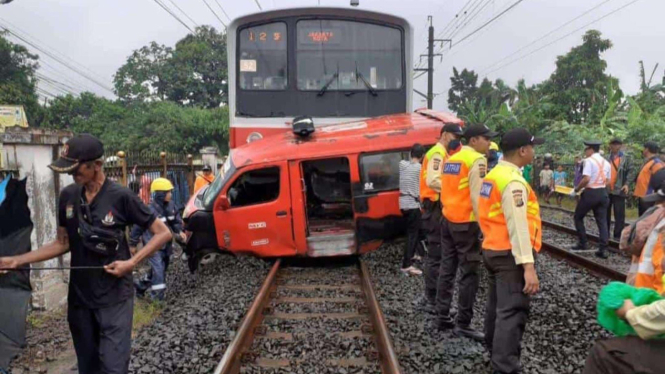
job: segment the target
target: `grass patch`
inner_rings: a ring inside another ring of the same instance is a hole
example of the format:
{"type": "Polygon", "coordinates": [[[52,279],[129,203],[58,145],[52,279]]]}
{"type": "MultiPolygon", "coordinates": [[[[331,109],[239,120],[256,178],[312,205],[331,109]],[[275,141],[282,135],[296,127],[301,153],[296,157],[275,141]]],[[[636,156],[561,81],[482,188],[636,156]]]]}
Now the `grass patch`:
{"type": "MultiPolygon", "coordinates": [[[[574,211],[577,205],[577,201],[572,198],[568,196],[565,196],[562,201],[562,207],[571,211],[574,211]]],[[[625,215],[627,220],[633,220],[638,218],[638,211],[636,207],[630,207],[626,206],[625,215]]],[[[550,201],[551,205],[556,206],[556,193],[551,195],[550,201]]],[[[546,205],[544,198],[540,197],[538,202],[542,205],[546,205]]]]}
{"type": "Polygon", "coordinates": [[[40,328],[44,326],[45,322],[45,317],[40,313],[36,313],[34,312],[27,315],[27,322],[31,328],[40,328]]]}
{"type": "Polygon", "coordinates": [[[155,319],[160,315],[164,307],[164,302],[146,300],[140,299],[135,299],[133,319],[133,334],[139,330],[144,326],[152,324],[155,319]]]}

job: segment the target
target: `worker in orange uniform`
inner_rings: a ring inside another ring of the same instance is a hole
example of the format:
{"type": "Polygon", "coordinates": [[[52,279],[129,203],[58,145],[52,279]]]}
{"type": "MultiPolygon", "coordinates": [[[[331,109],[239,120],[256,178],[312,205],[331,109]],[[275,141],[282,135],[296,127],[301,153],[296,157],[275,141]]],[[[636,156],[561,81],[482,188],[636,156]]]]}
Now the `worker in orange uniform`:
{"type": "MultiPolygon", "coordinates": [[[[661,219],[650,232],[646,240],[645,244],[639,257],[634,256],[629,273],[629,280],[634,274],[634,282],[626,282],[638,287],[650,288],[665,296],[665,286],[663,283],[663,261],[665,258],[665,219],[661,219]]],[[[655,174],[651,179],[650,187],[653,191],[653,193],[644,197],[643,201],[655,205],[657,209],[665,209],[665,168],[655,174]]],[[[656,214],[661,215],[662,211],[657,210],[653,211],[650,210],[651,214],[656,214]]]]}
{"type": "Polygon", "coordinates": [[[214,176],[212,172],[212,168],[208,165],[207,164],[203,166],[202,173],[201,175],[198,175],[195,182],[194,191],[197,192],[202,188],[207,185],[212,183],[214,179],[214,176]]]}
{"type": "Polygon", "coordinates": [[[665,167],[665,163],[659,158],[659,152],[660,152],[658,144],[652,141],[647,141],[644,145],[643,155],[645,160],[645,162],[639,172],[636,183],[635,190],[633,194],[636,197],[640,198],[638,206],[638,212],[640,216],[653,204],[645,202],[641,199],[652,192],[649,187],[649,183],[652,176],[659,170],[665,167]]]}
{"type": "Polygon", "coordinates": [[[463,136],[468,143],[457,153],[449,157],[444,164],[441,179],[441,202],[443,206],[441,226],[441,263],[438,280],[436,300],[436,327],[440,330],[453,328],[454,334],[480,341],[484,340],[484,334],[474,330],[470,326],[473,314],[473,308],[479,283],[478,269],[481,261],[480,244],[480,229],[476,218],[478,213],[478,201],[481,185],[487,169],[486,155],[489,150],[491,139],[498,134],[484,125],[476,124],[466,128],[463,136]],[[456,322],[450,314],[455,279],[458,267],[460,271],[456,322]]]}
{"type": "Polygon", "coordinates": [[[434,313],[434,309],[441,257],[440,234],[441,204],[440,205],[441,175],[442,166],[449,154],[447,150],[451,142],[458,141],[463,132],[459,124],[448,123],[441,128],[439,140],[426,154],[423,160],[420,182],[420,195],[422,210],[422,226],[426,232],[427,250],[427,256],[425,260],[425,295],[418,304],[427,312],[434,313]]]}
{"type": "Polygon", "coordinates": [[[489,288],[485,316],[485,342],[491,353],[491,361],[494,373],[520,373],[520,347],[529,312],[530,295],[535,294],[539,288],[539,282],[534,265],[534,251],[539,251],[541,247],[541,221],[537,195],[523,177],[520,168],[532,162],[534,157],[534,145],[544,144],[544,139],[532,136],[526,129],[518,128],[505,133],[501,141],[501,148],[504,153],[503,158],[484,178],[480,193],[478,212],[478,221],[484,237],[483,244],[483,257],[488,273],[489,288]]]}

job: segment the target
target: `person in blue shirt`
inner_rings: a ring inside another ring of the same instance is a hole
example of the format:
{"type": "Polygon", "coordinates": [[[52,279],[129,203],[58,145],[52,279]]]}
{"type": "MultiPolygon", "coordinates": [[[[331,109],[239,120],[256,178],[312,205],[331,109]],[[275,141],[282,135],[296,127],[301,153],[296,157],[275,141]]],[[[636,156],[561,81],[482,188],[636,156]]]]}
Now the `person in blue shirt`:
{"type": "MultiPolygon", "coordinates": [[[[563,170],[563,165],[559,165],[554,173],[554,182],[555,186],[566,186],[567,174],[568,173],[563,170]]],[[[556,198],[556,199],[557,204],[560,208],[562,201],[564,195],[560,193],[557,193],[556,198]]]]}
{"type": "MultiPolygon", "coordinates": [[[[185,236],[183,229],[183,222],[172,201],[172,192],[174,188],[171,182],[165,178],[156,178],[151,185],[151,191],[154,195],[149,207],[152,212],[156,215],[158,219],[164,222],[174,234],[178,235],[184,242],[185,236]]],[[[164,299],[166,287],[165,279],[172,252],[172,243],[170,240],[159,250],[154,253],[148,260],[151,267],[151,272],[144,278],[135,282],[135,287],[139,296],[144,296],[147,291],[151,299],[160,301],[164,299]]],[[[135,248],[141,240],[146,243],[151,239],[152,235],[149,231],[144,229],[137,225],[134,225],[130,234],[130,250],[135,253],[135,248]]]]}

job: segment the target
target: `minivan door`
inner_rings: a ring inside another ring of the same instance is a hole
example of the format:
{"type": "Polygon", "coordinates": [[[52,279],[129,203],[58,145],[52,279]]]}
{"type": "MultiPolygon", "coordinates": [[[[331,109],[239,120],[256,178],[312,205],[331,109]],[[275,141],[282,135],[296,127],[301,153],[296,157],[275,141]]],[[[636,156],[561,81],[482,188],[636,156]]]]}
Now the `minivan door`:
{"type": "Polygon", "coordinates": [[[291,208],[291,192],[288,166],[285,161],[242,168],[228,185],[223,192],[215,206],[214,211],[215,220],[220,246],[232,252],[247,252],[263,257],[291,256],[295,254],[295,249],[291,208]]]}

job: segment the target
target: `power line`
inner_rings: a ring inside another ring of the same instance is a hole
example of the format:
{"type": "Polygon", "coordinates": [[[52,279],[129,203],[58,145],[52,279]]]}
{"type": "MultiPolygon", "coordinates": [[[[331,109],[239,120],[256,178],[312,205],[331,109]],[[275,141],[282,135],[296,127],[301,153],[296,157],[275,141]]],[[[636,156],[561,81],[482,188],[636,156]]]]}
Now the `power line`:
{"type": "Polygon", "coordinates": [[[230,18],[229,16],[222,6],[219,2],[218,0],[214,0],[215,2],[222,11],[227,18],[227,19],[231,20],[231,16],[230,18]]]}
{"type": "Polygon", "coordinates": [[[199,27],[198,26],[197,22],[192,19],[184,10],[180,8],[174,0],[169,0],[169,2],[173,4],[182,14],[192,22],[195,27],[199,27]]]}
{"type": "Polygon", "coordinates": [[[163,3],[159,0],[154,0],[154,2],[160,6],[162,8],[168,13],[182,25],[186,28],[192,33],[194,33],[194,31],[181,19],[170,9],[163,3]]]}
{"type": "Polygon", "coordinates": [[[525,0],[517,0],[516,2],[511,5],[503,11],[470,33],[463,37],[458,41],[454,43],[451,43],[451,48],[456,45],[462,42],[476,33],[486,27],[499,18],[514,8],[522,2],[525,0]]]}
{"type": "Polygon", "coordinates": [[[493,63],[484,67],[481,71],[481,73],[490,69],[500,63],[516,55],[520,52],[544,39],[555,33],[563,28],[568,25],[574,22],[595,10],[612,0],[605,0],[600,3],[589,9],[581,14],[570,20],[562,24],[545,34],[526,45],[520,48],[512,53],[493,63]]]}
{"type": "Polygon", "coordinates": [[[206,0],[202,0],[208,8],[219,21],[225,28],[227,27],[226,23],[223,21],[222,20],[213,9],[206,0]]]}
{"type": "Polygon", "coordinates": [[[582,26],[543,46],[527,54],[512,60],[507,63],[500,66],[499,67],[488,72],[485,75],[499,70],[516,62],[534,54],[559,41],[564,39],[589,26],[602,20],[635,3],[640,0],[634,0],[596,19],[582,26]]]}
{"type": "Polygon", "coordinates": [[[259,1],[260,0],[255,0],[256,3],[260,11],[261,10],[262,12],[262,7],[259,1]]]}
{"type": "Polygon", "coordinates": [[[60,89],[67,93],[69,93],[73,95],[77,95],[80,94],[77,89],[71,86],[57,80],[51,77],[49,77],[38,72],[36,72],[35,75],[40,81],[43,81],[50,84],[51,85],[60,89]]]}
{"type": "Polygon", "coordinates": [[[4,25],[0,23],[0,27],[16,38],[29,45],[37,50],[42,53],[48,56],[52,59],[76,73],[82,76],[104,89],[112,93],[114,91],[102,83],[93,78],[81,71],[77,69],[62,59],[56,56],[18,34],[9,29],[4,25]]]}

